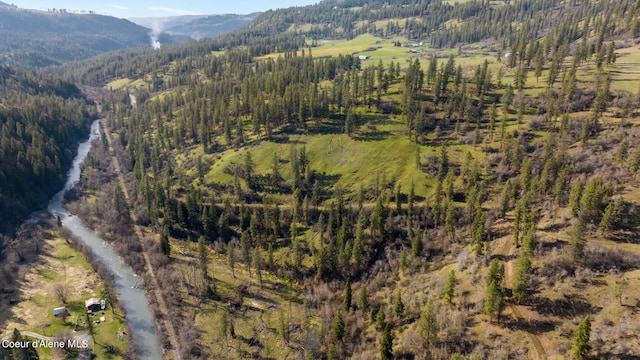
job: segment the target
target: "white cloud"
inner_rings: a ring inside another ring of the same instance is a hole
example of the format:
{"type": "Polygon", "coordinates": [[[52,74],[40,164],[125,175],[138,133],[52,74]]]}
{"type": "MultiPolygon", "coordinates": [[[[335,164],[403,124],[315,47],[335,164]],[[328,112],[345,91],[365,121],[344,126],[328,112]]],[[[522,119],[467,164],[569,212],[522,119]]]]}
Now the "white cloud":
{"type": "Polygon", "coordinates": [[[113,4],[108,5],[112,8],[120,10],[128,10],[129,8],[125,6],[114,4],[113,4]]]}
{"type": "Polygon", "coordinates": [[[152,6],[151,6],[147,8],[154,11],[160,11],[169,13],[177,15],[199,15],[199,13],[193,11],[187,10],[178,9],[166,7],[152,6]]]}

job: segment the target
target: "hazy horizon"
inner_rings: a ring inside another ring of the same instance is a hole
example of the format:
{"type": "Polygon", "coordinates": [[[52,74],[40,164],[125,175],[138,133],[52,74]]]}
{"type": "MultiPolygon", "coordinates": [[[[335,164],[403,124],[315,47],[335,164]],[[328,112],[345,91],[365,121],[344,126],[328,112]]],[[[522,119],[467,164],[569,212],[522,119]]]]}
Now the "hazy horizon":
{"type": "Polygon", "coordinates": [[[265,11],[270,9],[283,8],[294,6],[304,6],[316,3],[320,0],[274,0],[268,2],[256,0],[248,0],[232,2],[212,1],[205,1],[199,0],[179,3],[171,1],[154,1],[144,0],[136,2],[127,2],[120,0],[98,3],[74,0],[59,0],[55,1],[39,0],[4,0],[5,3],[12,4],[22,8],[39,10],[58,9],[65,9],[72,12],[93,11],[98,14],[108,15],[123,18],[158,17],[163,17],[187,15],[241,14],[247,14],[265,11]]]}

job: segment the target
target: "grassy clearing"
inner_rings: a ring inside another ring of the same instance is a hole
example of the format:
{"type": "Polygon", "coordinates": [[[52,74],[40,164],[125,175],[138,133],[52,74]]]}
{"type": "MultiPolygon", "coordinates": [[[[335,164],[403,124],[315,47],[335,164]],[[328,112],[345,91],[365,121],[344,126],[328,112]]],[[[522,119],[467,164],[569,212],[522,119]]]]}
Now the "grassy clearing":
{"type": "Polygon", "coordinates": [[[640,71],[639,67],[640,63],[640,49],[636,47],[629,47],[617,51],[618,56],[616,61],[610,68],[613,81],[611,85],[611,90],[625,90],[636,94],[640,88],[638,84],[640,80],[640,71]]]}
{"type": "MultiPolygon", "coordinates": [[[[406,38],[398,37],[387,39],[380,38],[370,34],[363,34],[351,40],[318,40],[318,46],[312,48],[311,50],[314,57],[319,57],[356,54],[370,56],[369,60],[364,63],[374,61],[376,65],[378,60],[382,59],[385,64],[391,61],[403,61],[417,54],[410,54],[407,48],[394,46],[393,43],[398,42],[404,43],[408,41],[406,38]],[[374,47],[377,50],[367,50],[374,47]]],[[[257,58],[257,59],[276,58],[282,55],[281,53],[274,53],[257,58]]],[[[418,48],[423,51],[429,48],[425,46],[418,48]]]]}
{"type": "MultiPolygon", "coordinates": [[[[223,170],[234,165],[242,165],[247,152],[250,151],[255,165],[255,172],[264,175],[271,173],[274,153],[281,159],[280,172],[286,178],[290,176],[289,162],[291,143],[299,150],[304,146],[312,169],[330,180],[330,186],[333,190],[340,188],[353,195],[357,194],[360,184],[367,186],[375,185],[376,177],[399,184],[406,193],[414,181],[417,195],[427,196],[429,178],[416,167],[416,144],[409,139],[405,132],[405,125],[397,118],[365,118],[377,127],[375,131],[368,130],[363,124],[350,136],[343,134],[331,120],[325,120],[318,129],[311,128],[309,134],[287,135],[287,140],[275,142],[267,140],[263,140],[240,150],[228,150],[220,154],[205,177],[205,182],[231,183],[233,178],[223,170]],[[336,130],[329,133],[321,133],[331,129],[336,130]]],[[[421,145],[421,155],[429,150],[421,145]]]]}
{"type": "Polygon", "coordinates": [[[114,90],[119,90],[128,86],[132,81],[128,78],[124,78],[122,79],[118,79],[110,82],[105,85],[106,90],[107,89],[114,90]]]}
{"type": "MultiPolygon", "coordinates": [[[[5,323],[0,335],[4,336],[15,328],[21,331],[30,331],[49,337],[55,337],[65,333],[78,334],[87,333],[84,301],[92,297],[99,297],[103,282],[93,270],[82,254],[61,238],[54,235],[54,237],[47,239],[44,244],[40,258],[27,273],[20,287],[21,301],[9,309],[12,315],[5,323]],[[52,308],[65,305],[70,314],[66,319],[53,317],[52,308]],[[56,286],[64,286],[67,294],[66,303],[62,303],[56,295],[56,286]],[[76,320],[79,324],[78,331],[74,331],[76,320]]],[[[100,360],[104,358],[119,359],[123,357],[106,353],[107,345],[115,347],[117,353],[125,354],[128,346],[126,341],[116,339],[118,333],[124,333],[125,325],[121,310],[117,309],[114,314],[108,309],[104,312],[105,322],[94,324],[95,336],[94,352],[100,360]]],[[[50,358],[58,355],[50,349],[39,349],[41,358],[50,358]]]]}

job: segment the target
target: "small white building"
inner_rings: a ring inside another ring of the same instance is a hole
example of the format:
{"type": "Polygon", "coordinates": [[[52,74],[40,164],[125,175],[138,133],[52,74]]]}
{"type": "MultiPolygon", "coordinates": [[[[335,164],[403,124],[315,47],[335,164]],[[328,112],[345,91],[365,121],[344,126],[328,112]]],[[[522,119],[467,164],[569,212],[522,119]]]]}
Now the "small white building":
{"type": "Polygon", "coordinates": [[[56,317],[63,317],[67,315],[68,315],[68,313],[66,307],[62,306],[64,307],[58,307],[53,309],[53,315],[56,317]]]}

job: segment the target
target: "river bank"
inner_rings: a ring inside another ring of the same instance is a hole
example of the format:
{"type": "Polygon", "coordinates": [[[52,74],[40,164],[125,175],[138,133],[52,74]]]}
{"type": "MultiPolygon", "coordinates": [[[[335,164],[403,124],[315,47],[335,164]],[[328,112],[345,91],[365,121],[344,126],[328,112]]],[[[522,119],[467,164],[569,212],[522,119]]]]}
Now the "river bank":
{"type": "Polygon", "coordinates": [[[78,153],[68,174],[67,180],[63,189],[53,197],[49,205],[48,210],[54,217],[59,218],[63,226],[71,231],[72,235],[91,250],[95,260],[105,266],[112,277],[113,286],[125,312],[127,321],[131,330],[131,335],[136,347],[136,353],[140,358],[149,359],[161,359],[162,355],[154,324],[154,317],[150,307],[150,303],[137,274],[117,253],[111,244],[100,237],[96,232],[84,225],[79,218],[70,214],[63,204],[64,195],[80,181],[81,167],[91,148],[92,142],[100,137],[100,121],[96,121],[92,124],[89,139],[78,146],[78,153]]]}

